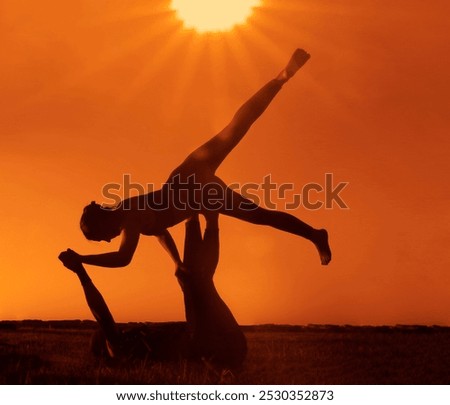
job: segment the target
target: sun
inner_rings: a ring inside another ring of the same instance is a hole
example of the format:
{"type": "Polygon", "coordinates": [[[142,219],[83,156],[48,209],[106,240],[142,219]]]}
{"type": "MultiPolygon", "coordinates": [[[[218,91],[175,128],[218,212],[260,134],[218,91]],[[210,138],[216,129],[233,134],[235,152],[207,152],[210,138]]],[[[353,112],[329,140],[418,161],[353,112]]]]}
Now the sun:
{"type": "Polygon", "coordinates": [[[261,0],[172,0],[171,5],[178,15],[178,16],[184,23],[185,28],[194,29],[198,32],[214,32],[231,30],[236,25],[243,24],[252,13],[254,8],[260,5],[261,0]]]}

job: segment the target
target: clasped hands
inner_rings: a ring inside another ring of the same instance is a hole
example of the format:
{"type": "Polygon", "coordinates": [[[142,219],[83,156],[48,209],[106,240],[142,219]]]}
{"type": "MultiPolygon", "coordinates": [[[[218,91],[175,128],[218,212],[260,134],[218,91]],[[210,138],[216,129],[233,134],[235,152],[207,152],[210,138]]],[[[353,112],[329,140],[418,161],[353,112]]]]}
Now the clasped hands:
{"type": "Polygon", "coordinates": [[[58,259],[62,262],[65,267],[75,272],[77,272],[83,269],[82,261],[81,260],[80,255],[71,249],[67,249],[67,250],[60,253],[58,257],[58,259]]]}

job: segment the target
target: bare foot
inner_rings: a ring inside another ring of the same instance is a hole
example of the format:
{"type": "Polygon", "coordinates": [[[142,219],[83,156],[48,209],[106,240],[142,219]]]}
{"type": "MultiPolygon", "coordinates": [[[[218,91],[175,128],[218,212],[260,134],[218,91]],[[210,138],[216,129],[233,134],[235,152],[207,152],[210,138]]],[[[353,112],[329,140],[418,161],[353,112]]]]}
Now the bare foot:
{"type": "Polygon", "coordinates": [[[311,55],[302,49],[296,49],[285,68],[283,70],[278,76],[278,80],[280,80],[284,82],[290,79],[309,59],[311,55]]]}
{"type": "Polygon", "coordinates": [[[321,260],[322,265],[327,265],[331,260],[331,251],[328,242],[328,234],[326,230],[325,229],[321,229],[316,231],[316,235],[314,240],[313,241],[315,245],[318,250],[321,260]]]}

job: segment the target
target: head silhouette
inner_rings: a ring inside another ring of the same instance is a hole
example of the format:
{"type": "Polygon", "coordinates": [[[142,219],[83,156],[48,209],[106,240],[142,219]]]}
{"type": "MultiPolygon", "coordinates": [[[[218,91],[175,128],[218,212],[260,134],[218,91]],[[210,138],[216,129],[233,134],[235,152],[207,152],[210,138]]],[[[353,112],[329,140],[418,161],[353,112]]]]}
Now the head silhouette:
{"type": "Polygon", "coordinates": [[[99,241],[109,241],[120,234],[121,230],[121,216],[119,210],[113,208],[103,207],[93,201],[84,208],[80,221],[80,227],[83,233],[88,240],[99,241]]]}

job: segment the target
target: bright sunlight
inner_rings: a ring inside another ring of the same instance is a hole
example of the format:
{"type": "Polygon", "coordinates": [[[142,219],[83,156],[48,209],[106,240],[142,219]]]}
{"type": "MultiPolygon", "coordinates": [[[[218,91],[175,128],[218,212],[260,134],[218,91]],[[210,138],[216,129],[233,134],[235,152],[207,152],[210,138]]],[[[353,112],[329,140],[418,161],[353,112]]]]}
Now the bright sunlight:
{"type": "Polygon", "coordinates": [[[245,23],[248,17],[252,14],[253,8],[260,4],[261,0],[172,0],[172,7],[177,13],[179,18],[183,21],[186,28],[192,28],[199,32],[213,32],[230,30],[236,25],[245,23]]]}

